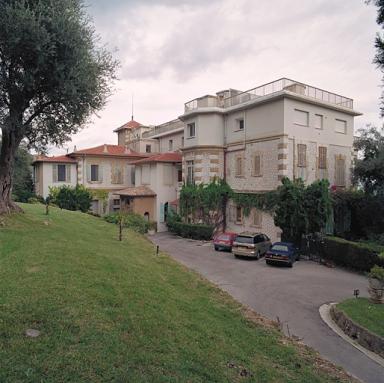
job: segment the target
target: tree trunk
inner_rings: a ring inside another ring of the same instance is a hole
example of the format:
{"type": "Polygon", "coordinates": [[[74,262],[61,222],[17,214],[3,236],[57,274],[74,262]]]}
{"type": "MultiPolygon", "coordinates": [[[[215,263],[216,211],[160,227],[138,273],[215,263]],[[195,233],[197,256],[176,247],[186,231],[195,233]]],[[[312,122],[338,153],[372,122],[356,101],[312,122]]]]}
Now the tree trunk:
{"type": "Polygon", "coordinates": [[[13,202],[11,198],[12,188],[12,177],[15,155],[17,149],[21,141],[21,135],[16,133],[18,131],[9,126],[5,126],[2,130],[0,158],[0,214],[8,214],[12,212],[20,212],[23,210],[13,202]]]}

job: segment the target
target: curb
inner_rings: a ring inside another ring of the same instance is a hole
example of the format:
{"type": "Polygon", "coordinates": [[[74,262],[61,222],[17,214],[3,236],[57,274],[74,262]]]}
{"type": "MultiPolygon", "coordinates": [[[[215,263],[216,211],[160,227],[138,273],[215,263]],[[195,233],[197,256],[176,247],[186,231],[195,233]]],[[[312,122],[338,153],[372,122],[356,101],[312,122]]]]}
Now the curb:
{"type": "Polygon", "coordinates": [[[337,303],[330,303],[328,304],[323,304],[319,309],[319,313],[321,318],[330,328],[333,331],[339,336],[368,357],[382,367],[384,367],[384,359],[378,355],[368,350],[362,346],[356,341],[351,338],[342,331],[336,324],[332,319],[330,315],[330,310],[331,306],[337,303]]]}

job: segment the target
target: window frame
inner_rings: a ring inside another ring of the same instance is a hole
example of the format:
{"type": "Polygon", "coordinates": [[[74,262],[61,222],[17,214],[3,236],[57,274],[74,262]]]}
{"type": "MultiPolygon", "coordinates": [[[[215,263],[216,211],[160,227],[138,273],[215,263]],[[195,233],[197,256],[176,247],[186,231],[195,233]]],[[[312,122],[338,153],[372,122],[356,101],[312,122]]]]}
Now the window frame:
{"type": "Polygon", "coordinates": [[[298,143],[297,146],[297,167],[304,168],[308,167],[307,166],[307,145],[305,144],[298,143]],[[302,162],[301,160],[301,154],[304,153],[303,160],[302,162]],[[300,150],[300,148],[304,148],[304,152],[300,150]]]}
{"type": "Polygon", "coordinates": [[[188,137],[187,137],[188,139],[195,138],[196,136],[196,126],[195,122],[191,122],[193,123],[188,123],[187,126],[187,131],[188,137]],[[193,127],[193,136],[191,133],[193,127]]]}
{"type": "Polygon", "coordinates": [[[169,151],[173,151],[173,139],[169,139],[168,142],[168,149],[169,151]]]}
{"type": "Polygon", "coordinates": [[[151,153],[151,148],[152,148],[151,144],[146,144],[146,153],[151,153]],[[149,147],[149,151],[148,149],[149,147]]]}
{"type": "Polygon", "coordinates": [[[237,155],[235,159],[235,177],[244,177],[244,156],[242,155],[237,155]],[[240,168],[239,170],[238,164],[239,160],[241,163],[240,168]]]}
{"type": "Polygon", "coordinates": [[[309,127],[309,112],[307,111],[295,108],[294,111],[294,125],[302,126],[305,127],[309,127]],[[305,113],[307,118],[306,124],[301,124],[303,123],[296,122],[296,112],[303,113],[305,113]]]}
{"type": "Polygon", "coordinates": [[[263,175],[263,162],[262,164],[263,158],[262,153],[258,152],[255,152],[252,157],[252,176],[255,177],[262,177],[263,175]],[[259,159],[259,168],[257,173],[256,171],[256,160],[257,156],[259,159]]]}
{"type": "Polygon", "coordinates": [[[67,182],[67,165],[65,164],[57,164],[57,182],[67,182]],[[60,173],[59,169],[64,169],[64,179],[60,179],[60,173]]]}
{"type": "Polygon", "coordinates": [[[334,129],[335,133],[342,134],[347,134],[347,122],[348,121],[337,118],[335,118],[335,125],[334,129]],[[344,127],[343,131],[338,130],[337,127],[337,123],[340,122],[344,123],[344,127]]]}
{"type": "Polygon", "coordinates": [[[324,126],[324,115],[317,113],[315,113],[315,119],[314,128],[319,130],[323,130],[324,126]],[[316,126],[316,117],[320,117],[320,121],[321,121],[320,127],[316,126]]]}
{"type": "Polygon", "coordinates": [[[319,146],[318,149],[318,169],[321,170],[327,170],[328,166],[327,151],[328,153],[327,147],[325,146],[319,146]],[[324,153],[321,153],[322,152],[324,153]]]}
{"type": "Polygon", "coordinates": [[[91,164],[90,167],[90,182],[100,182],[100,181],[99,164],[91,164]],[[93,173],[92,169],[97,169],[97,179],[93,179],[93,173]]]}
{"type": "Polygon", "coordinates": [[[241,206],[237,205],[236,204],[235,211],[235,223],[238,224],[242,224],[243,222],[243,208],[241,206]],[[240,219],[238,219],[239,217],[239,212],[240,214],[240,219]]]}
{"type": "Polygon", "coordinates": [[[244,131],[245,129],[245,121],[243,117],[239,118],[236,118],[236,131],[244,131]]]}
{"type": "Polygon", "coordinates": [[[187,160],[186,163],[186,183],[189,184],[194,184],[194,160],[187,160]]]}

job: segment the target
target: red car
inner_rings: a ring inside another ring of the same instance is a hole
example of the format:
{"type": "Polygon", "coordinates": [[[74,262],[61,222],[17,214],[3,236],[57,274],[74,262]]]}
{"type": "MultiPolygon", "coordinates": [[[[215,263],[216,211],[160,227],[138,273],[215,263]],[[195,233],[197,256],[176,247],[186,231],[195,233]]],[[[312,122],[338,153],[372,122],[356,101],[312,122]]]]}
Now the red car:
{"type": "Polygon", "coordinates": [[[230,232],[227,232],[219,234],[213,240],[214,247],[216,251],[223,250],[231,251],[233,242],[237,235],[238,234],[230,232]]]}

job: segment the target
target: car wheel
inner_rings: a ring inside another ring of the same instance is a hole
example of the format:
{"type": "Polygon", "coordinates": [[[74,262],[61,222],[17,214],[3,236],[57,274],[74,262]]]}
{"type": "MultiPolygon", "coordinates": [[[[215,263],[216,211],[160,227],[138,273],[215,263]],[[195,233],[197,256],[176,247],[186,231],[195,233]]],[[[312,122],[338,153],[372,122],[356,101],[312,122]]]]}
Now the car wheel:
{"type": "Polygon", "coordinates": [[[214,246],[215,251],[218,251],[219,249],[219,247],[218,246],[214,246]]]}
{"type": "Polygon", "coordinates": [[[259,260],[261,255],[260,256],[260,251],[258,251],[256,257],[257,260],[259,260]]]}
{"type": "Polygon", "coordinates": [[[271,265],[271,262],[268,260],[266,260],[266,264],[269,265],[271,265]]]}
{"type": "Polygon", "coordinates": [[[293,267],[293,261],[292,261],[288,263],[288,267],[291,268],[293,267]]]}

